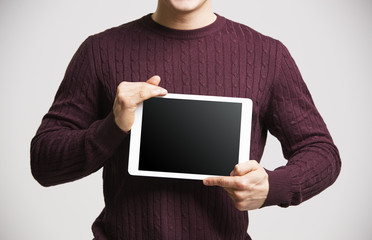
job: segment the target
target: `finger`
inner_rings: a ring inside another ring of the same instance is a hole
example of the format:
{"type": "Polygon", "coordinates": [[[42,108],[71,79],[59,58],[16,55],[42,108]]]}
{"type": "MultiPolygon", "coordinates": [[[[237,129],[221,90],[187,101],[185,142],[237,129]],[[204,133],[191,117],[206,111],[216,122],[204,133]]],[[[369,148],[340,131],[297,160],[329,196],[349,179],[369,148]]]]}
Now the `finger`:
{"type": "Polygon", "coordinates": [[[234,202],[238,202],[246,200],[250,198],[252,193],[250,191],[242,190],[237,190],[226,188],[224,188],[225,190],[231,198],[232,200],[233,198],[234,202]]]}
{"type": "Polygon", "coordinates": [[[147,98],[143,100],[145,100],[152,97],[159,96],[164,96],[169,92],[166,89],[159,87],[157,88],[152,91],[150,96],[146,97],[147,98]]]}
{"type": "Polygon", "coordinates": [[[237,186],[237,177],[225,176],[221,177],[209,177],[203,180],[203,184],[207,186],[219,186],[225,188],[236,188],[237,186]]]}
{"type": "MultiPolygon", "coordinates": [[[[157,96],[163,96],[167,94],[168,93],[166,89],[159,87],[155,89],[154,90],[152,93],[153,95],[150,97],[157,96]]],[[[158,86],[161,80],[161,79],[158,75],[154,75],[154,76],[147,80],[146,83],[156,86],[158,86]]]]}
{"type": "Polygon", "coordinates": [[[126,110],[134,112],[138,104],[152,97],[158,96],[162,96],[167,94],[167,90],[161,87],[144,82],[123,82],[119,84],[117,90],[117,94],[114,102],[122,106],[126,110]]]}
{"type": "Polygon", "coordinates": [[[252,171],[257,170],[260,166],[257,161],[253,160],[249,160],[251,161],[248,161],[235,165],[234,169],[230,174],[230,176],[242,176],[252,171]]]}
{"type": "Polygon", "coordinates": [[[154,76],[147,80],[146,82],[150,84],[158,86],[161,80],[161,78],[159,76],[155,75],[154,76]]]}
{"type": "Polygon", "coordinates": [[[150,84],[146,82],[147,83],[143,83],[138,90],[137,97],[137,103],[139,103],[153,97],[158,96],[163,96],[167,94],[168,93],[167,90],[161,87],[154,85],[150,84]]]}

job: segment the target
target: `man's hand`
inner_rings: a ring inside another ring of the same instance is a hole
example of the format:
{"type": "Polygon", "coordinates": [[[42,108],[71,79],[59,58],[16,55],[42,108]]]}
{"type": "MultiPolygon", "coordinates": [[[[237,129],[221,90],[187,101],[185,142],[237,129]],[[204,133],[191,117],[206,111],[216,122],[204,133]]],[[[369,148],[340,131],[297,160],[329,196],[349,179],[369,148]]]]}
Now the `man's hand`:
{"type": "Polygon", "coordinates": [[[234,202],[236,208],[241,211],[257,209],[261,207],[265,201],[267,197],[269,189],[268,175],[262,166],[255,160],[251,160],[246,162],[242,163],[236,165],[234,169],[229,176],[223,177],[213,177],[207,178],[203,180],[204,185],[209,186],[219,186],[224,188],[227,192],[234,202]]]}
{"type": "Polygon", "coordinates": [[[158,86],[160,82],[160,76],[153,76],[145,82],[121,82],[117,88],[117,92],[113,107],[113,112],[115,117],[115,121],[119,128],[126,132],[129,132],[134,122],[135,112],[138,104],[152,97],[159,96],[163,96],[167,94],[167,90],[158,86]]]}

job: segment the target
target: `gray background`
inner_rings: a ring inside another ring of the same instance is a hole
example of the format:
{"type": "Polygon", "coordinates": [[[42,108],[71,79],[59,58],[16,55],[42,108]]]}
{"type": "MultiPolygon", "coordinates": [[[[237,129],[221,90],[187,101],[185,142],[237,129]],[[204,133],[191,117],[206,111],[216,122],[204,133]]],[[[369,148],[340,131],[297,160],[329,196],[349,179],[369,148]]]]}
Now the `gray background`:
{"type": "MultiPolygon", "coordinates": [[[[214,2],[214,11],[226,17],[250,26],[262,33],[281,40],[288,48],[298,65],[319,110],[323,116],[340,151],[343,162],[342,172],[335,184],[321,194],[298,206],[285,209],[274,207],[251,211],[249,231],[253,239],[370,239],[372,232],[370,225],[371,205],[371,140],[371,106],[372,42],[372,2],[368,0],[315,0],[309,1],[297,0],[223,1],[214,2]]],[[[36,239],[40,240],[61,239],[92,239],[90,226],[103,207],[101,171],[79,181],[50,188],[43,188],[31,177],[29,164],[29,144],[43,116],[50,106],[68,63],[79,45],[87,36],[138,18],[155,10],[156,0],[125,1],[121,0],[66,0],[62,1],[40,0],[1,0],[0,5],[0,106],[1,113],[0,136],[0,239],[36,239]]],[[[277,140],[270,136],[262,163],[269,170],[285,163],[277,140]]]]}

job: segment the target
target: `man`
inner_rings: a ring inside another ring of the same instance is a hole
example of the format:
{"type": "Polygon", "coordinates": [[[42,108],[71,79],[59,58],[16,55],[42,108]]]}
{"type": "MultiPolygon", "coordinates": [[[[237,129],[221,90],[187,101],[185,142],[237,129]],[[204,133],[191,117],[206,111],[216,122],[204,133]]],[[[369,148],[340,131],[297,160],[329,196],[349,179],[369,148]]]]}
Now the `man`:
{"type": "Polygon", "coordinates": [[[159,0],[156,11],[137,20],[89,37],[79,48],[70,63],[52,106],[44,118],[31,146],[31,163],[33,176],[45,187],[79,179],[92,173],[103,167],[105,208],[92,226],[94,239],[251,239],[247,233],[248,221],[248,210],[274,205],[285,207],[298,204],[317,194],[333,183],[339,174],[341,164],[338,152],[322,119],[317,110],[294,62],[286,48],[278,41],[263,35],[246,26],[233,22],[213,13],[211,0],[159,0]],[[231,172],[231,176],[210,178],[200,181],[138,177],[128,176],[127,163],[130,130],[134,121],[134,111],[139,103],[151,97],[166,95],[166,92],[251,98],[253,102],[251,145],[250,160],[236,166],[231,172]],[[288,164],[273,171],[265,170],[260,164],[268,130],[280,140],[288,164]]]}

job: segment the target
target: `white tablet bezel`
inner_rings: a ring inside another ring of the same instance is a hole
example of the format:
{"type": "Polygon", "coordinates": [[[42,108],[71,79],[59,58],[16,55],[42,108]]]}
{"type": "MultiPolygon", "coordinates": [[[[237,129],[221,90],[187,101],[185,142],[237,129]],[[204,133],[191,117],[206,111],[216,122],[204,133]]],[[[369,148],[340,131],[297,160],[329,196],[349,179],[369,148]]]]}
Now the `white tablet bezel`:
{"type": "MultiPolygon", "coordinates": [[[[151,171],[139,170],[139,160],[141,137],[143,107],[143,103],[139,103],[135,112],[135,120],[130,133],[130,143],[128,165],[128,171],[130,175],[137,176],[159,177],[172,178],[202,180],[208,177],[215,176],[217,175],[212,175],[188,173],[167,172],[151,171]]],[[[251,123],[252,117],[252,109],[253,107],[252,100],[247,98],[224,97],[216,96],[195,95],[183,94],[176,94],[168,93],[167,95],[159,98],[191,100],[205,101],[228,102],[242,103],[239,151],[239,157],[238,162],[241,163],[249,160],[250,154],[251,123]]]]}

